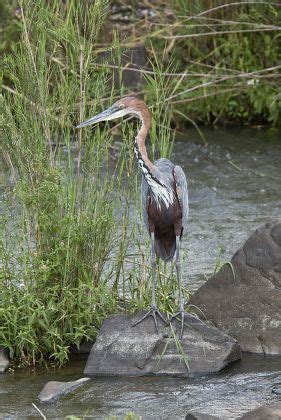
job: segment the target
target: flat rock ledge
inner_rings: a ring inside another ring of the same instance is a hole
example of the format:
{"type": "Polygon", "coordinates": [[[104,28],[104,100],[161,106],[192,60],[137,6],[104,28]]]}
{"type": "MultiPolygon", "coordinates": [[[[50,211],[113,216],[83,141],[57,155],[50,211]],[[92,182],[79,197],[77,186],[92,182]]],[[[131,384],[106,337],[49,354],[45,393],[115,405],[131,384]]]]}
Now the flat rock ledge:
{"type": "Polygon", "coordinates": [[[240,419],[247,420],[276,420],[281,419],[281,402],[277,402],[277,403],[259,407],[258,408],[248,412],[243,415],[240,419]]]}
{"type": "Polygon", "coordinates": [[[202,314],[216,326],[223,331],[238,340],[242,350],[246,352],[260,353],[272,355],[281,355],[281,221],[275,221],[264,225],[259,228],[251,235],[242,248],[235,253],[230,264],[224,265],[220,271],[212,277],[194,293],[189,303],[193,306],[198,315],[202,314]]]}
{"type": "Polygon", "coordinates": [[[60,397],[65,395],[73,391],[84,384],[90,380],[90,378],[84,377],[74,381],[66,382],[52,381],[48,382],[43,388],[40,393],[38,397],[41,402],[49,403],[57,401],[60,397]]]}
{"type": "Polygon", "coordinates": [[[1,346],[0,347],[0,373],[4,373],[6,369],[10,366],[10,361],[8,356],[8,352],[7,349],[6,349],[1,346]]]}
{"type": "Polygon", "coordinates": [[[159,334],[156,333],[154,322],[152,316],[135,326],[131,326],[145,314],[144,311],[133,315],[114,315],[105,320],[99,334],[88,358],[84,374],[88,376],[125,376],[166,375],[185,377],[191,374],[208,374],[217,372],[225,368],[228,364],[241,358],[240,348],[236,340],[212,326],[207,324],[190,314],[185,314],[185,322],[183,338],[179,341],[180,323],[176,320],[172,320],[172,327],[165,325],[158,317],[158,324],[159,334]]]}

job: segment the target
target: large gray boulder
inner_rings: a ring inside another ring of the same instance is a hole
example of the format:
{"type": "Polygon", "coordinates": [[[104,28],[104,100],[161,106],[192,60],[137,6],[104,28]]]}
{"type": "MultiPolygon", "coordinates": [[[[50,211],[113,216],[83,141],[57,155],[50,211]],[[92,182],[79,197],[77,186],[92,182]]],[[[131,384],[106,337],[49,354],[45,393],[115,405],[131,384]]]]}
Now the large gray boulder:
{"type": "Polygon", "coordinates": [[[59,397],[63,396],[73,391],[84,384],[84,383],[89,381],[91,379],[89,378],[84,377],[79,379],[75,381],[65,382],[55,381],[51,381],[47,383],[46,384],[41,391],[38,397],[41,402],[46,402],[50,403],[55,401],[59,399],[59,397]]]}
{"type": "Polygon", "coordinates": [[[227,264],[223,266],[221,270],[207,281],[191,298],[190,303],[198,314],[202,314],[216,326],[239,341],[242,351],[275,355],[281,354],[281,221],[266,224],[255,231],[246,242],[243,247],[236,252],[231,261],[231,266],[227,264]]]}
{"type": "Polygon", "coordinates": [[[241,358],[240,347],[236,341],[212,326],[205,323],[193,316],[186,314],[183,340],[178,340],[180,324],[177,320],[173,320],[171,328],[159,320],[159,335],[156,331],[152,316],[135,326],[131,326],[144,314],[142,312],[135,315],[114,315],[106,319],[93,346],[83,373],[88,376],[122,376],[162,375],[185,376],[192,374],[206,374],[218,372],[232,362],[241,358]]]}
{"type": "Polygon", "coordinates": [[[272,404],[265,406],[258,407],[258,408],[248,412],[241,417],[240,418],[244,420],[276,420],[281,419],[281,402],[277,402],[274,404],[272,404]]]}
{"type": "Polygon", "coordinates": [[[6,349],[1,346],[0,347],[0,373],[4,373],[6,369],[10,366],[10,361],[8,356],[8,352],[7,349],[6,349]]]}

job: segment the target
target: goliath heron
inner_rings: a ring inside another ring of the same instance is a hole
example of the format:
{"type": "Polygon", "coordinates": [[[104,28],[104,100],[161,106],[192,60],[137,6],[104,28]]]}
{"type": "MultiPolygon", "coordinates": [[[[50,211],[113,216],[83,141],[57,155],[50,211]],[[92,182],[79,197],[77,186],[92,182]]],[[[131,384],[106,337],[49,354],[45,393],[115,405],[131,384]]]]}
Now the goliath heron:
{"type": "Polygon", "coordinates": [[[151,308],[135,325],[141,322],[149,316],[153,317],[157,333],[158,333],[157,316],[165,323],[167,322],[159,311],[156,304],[155,295],[155,287],[156,256],[165,261],[171,261],[175,254],[175,262],[177,275],[179,294],[179,311],[173,315],[170,321],[175,317],[181,316],[181,337],[183,332],[184,318],[184,305],[181,288],[180,243],[182,236],[186,229],[188,216],[188,194],[186,177],[181,167],[173,164],[170,160],[163,158],[158,159],[153,163],[149,160],[145,144],[146,139],[151,123],[151,115],[149,110],[144,102],[134,97],[123,97],[106,110],[82,123],[76,127],[79,128],[103,121],[111,120],[122,117],[128,114],[138,117],[141,121],[141,127],[136,136],[134,146],[134,153],[142,174],[141,192],[142,196],[142,211],[144,221],[150,235],[151,243],[152,286],[152,301],[151,308]]]}

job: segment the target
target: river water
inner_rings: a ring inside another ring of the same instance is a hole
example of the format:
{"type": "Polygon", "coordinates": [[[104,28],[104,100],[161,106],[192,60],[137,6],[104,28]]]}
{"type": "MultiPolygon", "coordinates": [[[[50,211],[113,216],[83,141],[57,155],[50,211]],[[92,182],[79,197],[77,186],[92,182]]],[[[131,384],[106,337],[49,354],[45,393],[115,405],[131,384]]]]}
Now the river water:
{"type": "Polygon", "coordinates": [[[244,355],[242,361],[235,364],[230,368],[216,375],[186,379],[164,377],[160,378],[151,377],[137,378],[95,378],[73,393],[52,404],[42,404],[36,398],[46,382],[53,380],[69,381],[81,377],[85,363],[85,357],[76,357],[68,367],[54,371],[45,371],[19,370],[12,374],[7,374],[0,376],[0,401],[1,419],[40,418],[31,403],[36,404],[48,419],[63,419],[67,416],[75,415],[82,418],[104,419],[114,415],[121,419],[129,412],[133,412],[145,419],[184,419],[188,412],[197,411],[218,416],[222,419],[234,419],[243,413],[260,405],[278,401],[279,397],[271,392],[274,385],[281,382],[281,373],[280,358],[272,357],[263,358],[253,355],[244,355]]]}
{"type": "MultiPolygon", "coordinates": [[[[182,166],[188,178],[190,206],[190,219],[188,232],[183,241],[182,250],[186,254],[184,266],[184,282],[192,290],[196,290],[213,271],[218,254],[221,253],[220,260],[227,261],[257,227],[266,222],[281,218],[281,135],[275,130],[244,128],[230,128],[215,130],[203,130],[209,145],[205,146],[195,130],[187,130],[185,134],[174,143],[172,161],[182,166]]],[[[275,383],[281,383],[281,358],[244,355],[242,361],[235,364],[219,374],[206,377],[185,379],[171,378],[100,378],[94,379],[70,395],[51,405],[40,404],[37,400],[37,396],[46,382],[50,380],[68,381],[81,377],[86,360],[84,356],[77,356],[66,368],[50,371],[17,370],[0,376],[0,418],[8,419],[29,418],[40,418],[31,404],[36,403],[49,419],[58,419],[73,415],[88,418],[102,419],[114,415],[121,419],[127,412],[132,411],[144,419],[184,419],[186,414],[191,411],[198,411],[218,416],[223,419],[234,419],[246,411],[271,401],[277,401],[279,397],[270,392],[275,383]]],[[[0,171],[0,189],[2,179],[0,171]]]]}
{"type": "Polygon", "coordinates": [[[204,134],[209,144],[205,148],[200,141],[189,141],[198,137],[196,131],[191,130],[185,134],[186,141],[175,142],[172,160],[183,167],[188,179],[190,208],[189,230],[183,241],[182,250],[188,252],[184,266],[184,280],[191,290],[196,290],[205,280],[205,273],[208,277],[213,271],[217,257],[222,252],[220,260],[225,261],[229,260],[235,252],[258,226],[281,217],[281,132],[266,130],[256,130],[249,128],[230,128],[232,129],[205,130],[204,134]]]}

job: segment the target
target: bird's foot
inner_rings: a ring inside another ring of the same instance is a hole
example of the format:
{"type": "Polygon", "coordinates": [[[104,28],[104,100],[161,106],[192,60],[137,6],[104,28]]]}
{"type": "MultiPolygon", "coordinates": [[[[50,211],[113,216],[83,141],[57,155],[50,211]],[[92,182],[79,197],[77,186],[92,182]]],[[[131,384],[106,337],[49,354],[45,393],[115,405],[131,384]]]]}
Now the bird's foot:
{"type": "Polygon", "coordinates": [[[156,330],[157,334],[159,334],[158,328],[157,317],[156,318],[157,314],[159,318],[163,321],[165,325],[169,325],[167,321],[156,306],[152,306],[142,318],[133,324],[132,323],[132,327],[136,326],[137,325],[143,321],[145,319],[150,316],[152,316],[153,317],[156,330]]]}
{"type": "Polygon", "coordinates": [[[174,319],[178,320],[181,324],[180,337],[181,340],[183,336],[184,325],[185,313],[185,311],[183,310],[181,310],[179,311],[170,317],[169,322],[170,325],[173,319],[174,319]]]}

